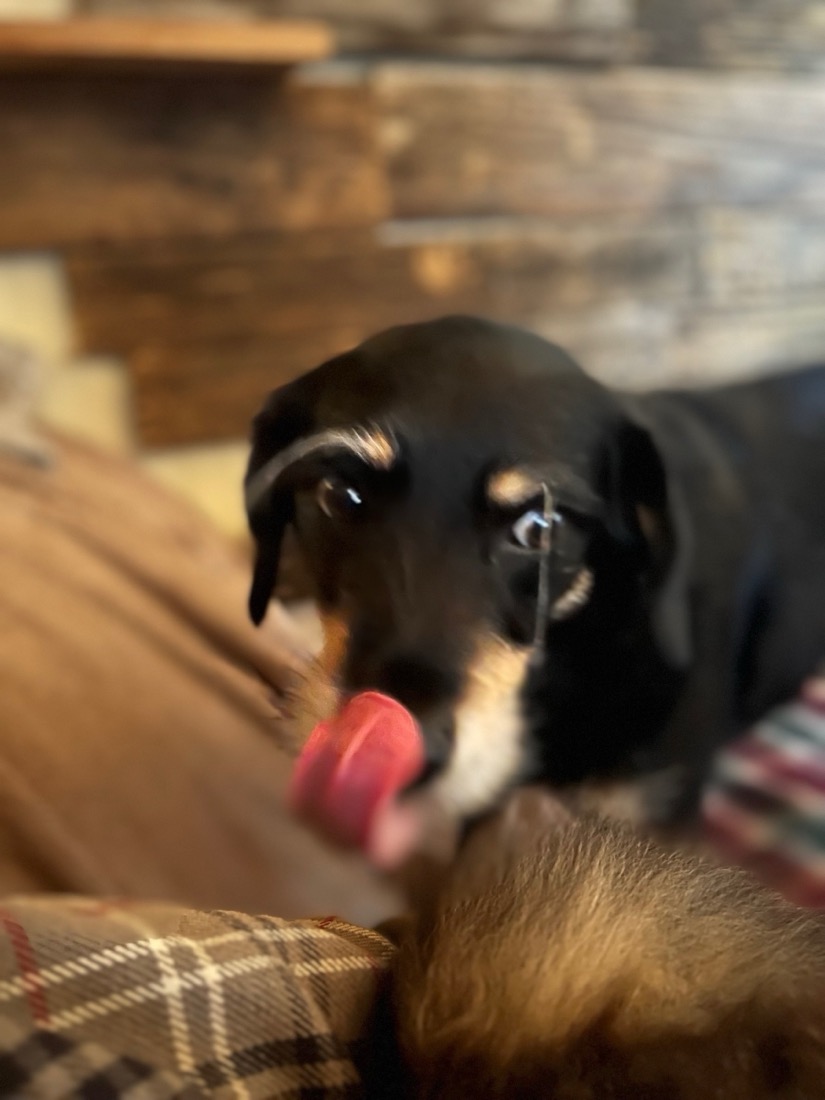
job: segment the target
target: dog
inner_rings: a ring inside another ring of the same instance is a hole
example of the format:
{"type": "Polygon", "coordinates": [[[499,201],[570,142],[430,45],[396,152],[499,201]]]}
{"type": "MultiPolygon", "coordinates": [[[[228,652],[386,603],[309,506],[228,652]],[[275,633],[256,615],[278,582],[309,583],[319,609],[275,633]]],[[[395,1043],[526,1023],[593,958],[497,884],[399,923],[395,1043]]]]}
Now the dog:
{"type": "Polygon", "coordinates": [[[409,708],[422,730],[427,757],[410,794],[464,823],[484,814],[519,784],[542,782],[613,815],[668,828],[693,819],[715,750],[775,705],[791,697],[825,652],[825,366],[716,388],[631,394],[608,388],[586,374],[562,349],[524,330],[472,317],[454,316],[387,330],[272,393],[255,420],[244,494],[256,549],[249,613],[260,624],[275,586],[283,534],[293,526],[317,590],[326,643],[299,706],[298,737],[355,692],[376,688],[409,708]]]}
{"type": "Polygon", "coordinates": [[[504,809],[475,829],[433,898],[427,899],[417,918],[394,928],[398,947],[390,987],[375,1013],[389,1028],[379,1058],[366,1071],[374,1095],[437,1100],[534,1100],[706,1100],[819,1100],[825,1088],[825,923],[760,888],[741,871],[717,867],[685,852],[665,850],[628,825],[590,816],[564,818],[545,793],[523,790],[510,797],[504,809]]]}

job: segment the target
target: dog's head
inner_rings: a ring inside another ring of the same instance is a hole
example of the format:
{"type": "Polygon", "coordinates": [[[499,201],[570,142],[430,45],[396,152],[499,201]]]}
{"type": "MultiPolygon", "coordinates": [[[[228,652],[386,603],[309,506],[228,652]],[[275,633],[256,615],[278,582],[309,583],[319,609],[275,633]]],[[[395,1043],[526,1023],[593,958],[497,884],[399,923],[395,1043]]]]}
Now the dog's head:
{"type": "Polygon", "coordinates": [[[258,551],[249,606],[254,621],[262,621],[276,581],[281,539],[292,524],[316,584],[326,639],[323,662],[339,700],[369,687],[394,696],[416,716],[428,751],[425,782],[452,811],[465,818],[488,808],[514,783],[540,776],[561,784],[626,772],[650,752],[658,696],[651,677],[668,684],[690,657],[682,546],[664,465],[654,440],[625,401],[591,379],[559,348],[523,331],[471,318],[454,317],[386,331],[272,394],[256,420],[245,494],[258,551]],[[642,714],[632,713],[634,685],[654,701],[642,714]]]}

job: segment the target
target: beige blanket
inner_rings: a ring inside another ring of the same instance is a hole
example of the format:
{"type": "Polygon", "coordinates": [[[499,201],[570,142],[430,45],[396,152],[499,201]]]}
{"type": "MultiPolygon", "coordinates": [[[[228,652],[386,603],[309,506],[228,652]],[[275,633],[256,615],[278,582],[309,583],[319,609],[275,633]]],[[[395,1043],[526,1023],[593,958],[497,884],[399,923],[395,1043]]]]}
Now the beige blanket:
{"type": "Polygon", "coordinates": [[[156,486],[131,465],[72,442],[50,440],[56,460],[49,468],[28,463],[16,454],[0,454],[0,893],[52,891],[160,899],[294,916],[337,910],[364,924],[385,915],[385,903],[365,868],[330,856],[288,819],[281,801],[289,765],[278,746],[280,689],[301,660],[284,616],[274,616],[266,634],[254,630],[245,618],[247,565],[199,514],[156,486]]]}
{"type": "Polygon", "coordinates": [[[380,935],[333,921],[284,921],[229,912],[200,913],[167,906],[141,906],[39,898],[0,903],[0,1099],[5,1100],[100,1100],[105,1097],[133,1100],[193,1100],[198,1097],[286,1100],[361,1096],[360,1057],[369,1057],[369,1015],[392,949],[380,935]]]}

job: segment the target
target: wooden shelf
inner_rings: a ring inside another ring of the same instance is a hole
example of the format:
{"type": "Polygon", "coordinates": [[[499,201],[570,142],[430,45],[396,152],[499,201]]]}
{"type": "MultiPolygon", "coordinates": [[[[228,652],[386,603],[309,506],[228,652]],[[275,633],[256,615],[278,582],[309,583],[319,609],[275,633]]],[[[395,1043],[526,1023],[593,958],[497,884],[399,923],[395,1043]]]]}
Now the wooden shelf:
{"type": "Polygon", "coordinates": [[[315,21],[214,21],[79,17],[65,20],[28,22],[0,22],[0,67],[29,67],[52,62],[109,62],[276,66],[323,59],[334,51],[332,31],[323,23],[315,21]]]}

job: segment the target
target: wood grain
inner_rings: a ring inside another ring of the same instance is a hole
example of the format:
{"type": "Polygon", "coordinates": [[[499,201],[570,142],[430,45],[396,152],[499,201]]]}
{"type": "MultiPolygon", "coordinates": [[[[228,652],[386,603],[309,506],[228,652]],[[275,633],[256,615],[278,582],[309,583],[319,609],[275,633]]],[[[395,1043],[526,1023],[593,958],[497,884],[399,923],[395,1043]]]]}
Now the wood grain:
{"type": "Polygon", "coordinates": [[[126,248],[73,249],[68,256],[68,273],[84,352],[126,352],[150,336],[154,340],[193,339],[205,342],[252,333],[272,340],[325,329],[348,330],[356,340],[367,330],[439,310],[472,309],[525,317],[538,316],[551,300],[563,308],[627,293],[659,293],[675,298],[690,292],[694,260],[689,248],[695,224],[678,217],[645,224],[622,216],[566,223],[513,219],[477,222],[387,224],[376,232],[306,233],[219,241],[171,241],[126,248]]]}
{"type": "MultiPolygon", "coordinates": [[[[628,297],[564,310],[548,306],[541,316],[525,322],[528,327],[567,348],[593,375],[614,386],[635,389],[672,385],[709,384],[820,361],[825,343],[825,313],[817,303],[785,299],[768,310],[706,310],[685,303],[646,301],[628,297]]],[[[256,336],[206,343],[185,341],[143,346],[134,350],[129,360],[133,378],[136,416],[143,445],[162,446],[245,438],[251,418],[267,392],[355,343],[352,329],[329,330],[300,337],[274,339],[256,336]]],[[[424,317],[441,314],[439,310],[418,315],[424,317]]],[[[358,338],[374,331],[366,326],[358,338]]]]}
{"type": "MultiPolygon", "coordinates": [[[[228,19],[258,15],[323,19],[329,22],[345,49],[382,51],[396,49],[420,54],[626,63],[792,72],[825,72],[825,21],[820,0],[591,0],[576,3],[553,0],[387,0],[208,0],[176,0],[173,10],[195,16],[218,11],[228,19]]],[[[114,13],[135,12],[168,13],[173,0],[77,0],[84,10],[114,13]]]]}
{"type": "Polygon", "coordinates": [[[168,236],[218,236],[247,231],[375,224],[388,209],[385,177],[375,141],[375,117],[371,97],[351,71],[337,67],[316,82],[308,75],[227,74],[211,79],[160,74],[94,73],[7,74],[0,77],[0,249],[39,248],[91,241],[137,241],[168,236]]]}
{"type": "Polygon", "coordinates": [[[210,242],[166,242],[135,249],[78,249],[71,254],[68,268],[84,352],[119,351],[131,364],[141,439],[152,446],[243,436],[262,394],[385,326],[457,311],[475,312],[526,325],[567,346],[595,373],[616,384],[635,386],[726,377],[815,358],[825,339],[825,237],[818,214],[761,209],[752,211],[716,207],[640,219],[626,214],[553,221],[514,218],[392,223],[373,233],[304,234],[210,242]]]}
{"type": "Polygon", "coordinates": [[[717,68],[784,71],[789,73],[825,72],[825,21],[820,0],[715,0],[711,3],[701,0],[638,0],[636,20],[637,41],[635,55],[637,59],[656,64],[717,68]]]}
{"type": "Polygon", "coordinates": [[[42,20],[27,22],[0,22],[0,68],[10,62],[32,64],[44,61],[119,61],[227,64],[238,65],[280,65],[319,60],[331,55],[334,46],[332,33],[323,23],[297,20],[241,22],[136,18],[78,18],[60,20],[42,20]]]}
{"type": "Polygon", "coordinates": [[[211,245],[207,242],[168,242],[133,250],[74,250],[68,268],[83,351],[117,351],[127,356],[133,371],[139,431],[146,444],[165,444],[241,436],[262,394],[383,327],[456,311],[471,311],[525,323],[629,293],[667,293],[675,300],[689,293],[693,262],[686,246],[689,227],[677,219],[649,228],[621,218],[613,224],[567,226],[506,220],[496,224],[443,226],[391,225],[374,234],[306,234],[266,239],[250,238],[211,245]]]}
{"type": "MultiPolygon", "coordinates": [[[[560,3],[556,0],[394,0],[225,0],[217,6],[213,1],[207,10],[221,12],[225,17],[318,18],[332,26],[343,50],[399,51],[462,56],[562,58],[593,62],[627,59],[633,39],[630,34],[634,13],[633,0],[590,0],[586,3],[560,3]]],[[[162,14],[169,9],[167,0],[81,0],[83,10],[119,14],[141,11],[162,14]]],[[[177,9],[198,16],[206,9],[198,0],[178,0],[177,9]]]]}
{"type": "Polygon", "coordinates": [[[382,143],[388,159],[396,217],[440,217],[510,213],[557,216],[620,210],[647,212],[716,203],[730,204],[797,203],[825,210],[825,79],[817,77],[791,79],[636,68],[594,72],[542,68],[391,63],[377,66],[372,78],[382,117],[382,143]]]}

